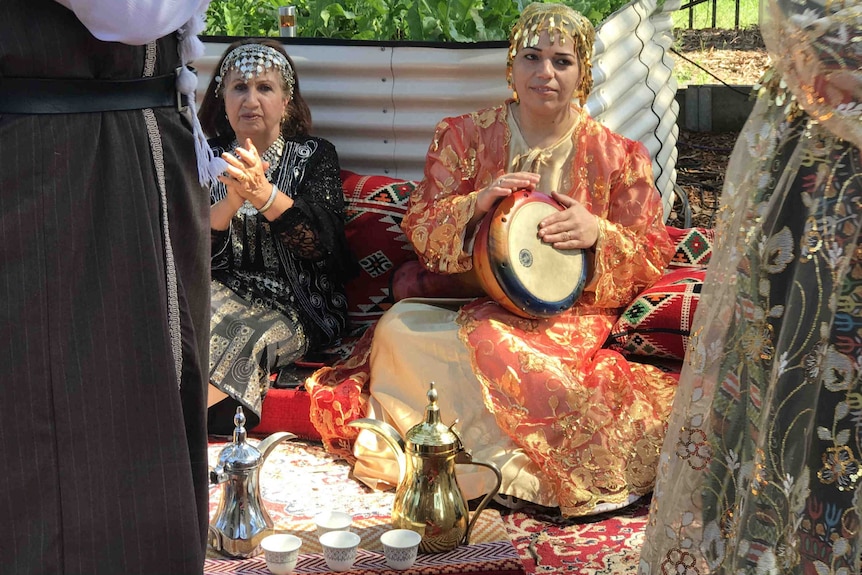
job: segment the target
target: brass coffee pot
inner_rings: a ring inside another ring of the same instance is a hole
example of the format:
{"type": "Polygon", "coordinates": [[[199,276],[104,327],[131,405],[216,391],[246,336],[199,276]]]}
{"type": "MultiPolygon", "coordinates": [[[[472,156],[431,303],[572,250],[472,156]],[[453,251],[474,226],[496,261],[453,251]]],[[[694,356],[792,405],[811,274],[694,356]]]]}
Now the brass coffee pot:
{"type": "Polygon", "coordinates": [[[469,543],[470,533],[477,518],[501,486],[502,475],[495,465],[472,460],[454,427],[456,422],[449,427],[442,423],[437,403],[438,393],[431,381],[424,421],[407,430],[405,441],[394,427],[384,422],[367,418],[353,420],[349,425],[374,432],[384,439],[396,454],[399,470],[399,478],[391,515],[392,527],[416,530],[422,537],[419,547],[421,553],[448,552],[463,543],[469,543]],[[455,475],[455,464],[470,464],[489,468],[496,476],[496,486],[483,498],[468,523],[469,511],[455,475]]]}
{"type": "Polygon", "coordinates": [[[210,483],[221,485],[221,495],[217,510],[208,527],[208,539],[211,547],[222,554],[232,557],[248,558],[260,554],[260,540],[274,532],[274,524],[263,504],[260,493],[259,472],[266,459],[278,443],[298,436],[287,432],[274,433],[260,442],[257,447],[247,443],[247,434],[244,425],[246,419],[241,406],[237,408],[234,418],[235,427],[232,441],[221,450],[216,467],[210,470],[210,483]]]}

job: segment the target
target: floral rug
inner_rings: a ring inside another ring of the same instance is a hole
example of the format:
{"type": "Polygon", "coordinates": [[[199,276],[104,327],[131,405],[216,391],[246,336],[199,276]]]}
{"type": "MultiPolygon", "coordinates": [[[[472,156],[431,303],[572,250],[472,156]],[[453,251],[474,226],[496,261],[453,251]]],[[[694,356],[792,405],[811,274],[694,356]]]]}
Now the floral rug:
{"type": "MultiPolygon", "coordinates": [[[[568,573],[610,575],[635,574],[648,510],[648,500],[619,511],[576,520],[562,518],[553,509],[528,507],[516,511],[497,506],[485,512],[477,524],[468,550],[460,548],[473,564],[433,565],[441,559],[430,555],[416,562],[416,573],[458,573],[462,572],[520,574],[568,573]]],[[[350,476],[350,465],[326,453],[318,442],[294,439],[277,445],[259,472],[262,498],[277,527],[288,525],[304,539],[303,553],[309,553],[297,566],[297,573],[325,573],[326,569],[316,555],[311,518],[324,509],[337,509],[349,512],[368,538],[365,554],[350,573],[384,573],[375,566],[380,557],[373,552],[381,522],[391,511],[393,493],[373,491],[350,476]],[[359,569],[364,564],[369,570],[359,569]]],[[[228,560],[210,549],[205,571],[208,575],[216,573],[248,574],[269,573],[261,557],[244,560],[228,560]]],[[[209,465],[215,465],[227,439],[210,438],[209,465]]],[[[210,486],[210,514],[215,514],[221,494],[221,486],[210,486]]]]}
{"type": "Polygon", "coordinates": [[[625,509],[586,518],[567,519],[543,509],[512,511],[501,510],[503,522],[528,574],[560,573],[610,575],[636,574],[640,549],[642,545],[649,507],[649,499],[636,502],[625,509]]]}

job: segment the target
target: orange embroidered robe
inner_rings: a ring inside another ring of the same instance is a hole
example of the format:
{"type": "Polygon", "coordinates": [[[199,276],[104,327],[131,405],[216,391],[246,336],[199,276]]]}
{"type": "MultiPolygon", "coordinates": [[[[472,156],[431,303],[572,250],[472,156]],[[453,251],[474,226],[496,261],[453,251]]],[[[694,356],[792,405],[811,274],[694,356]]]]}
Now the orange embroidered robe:
{"type": "MultiPolygon", "coordinates": [[[[462,346],[466,346],[486,404],[501,429],[543,470],[543,488],[553,490],[564,515],[586,515],[605,505],[617,506],[651,490],[676,380],[651,366],[628,361],[619,353],[602,348],[619,313],[638,293],[661,276],[673,250],[664,226],[660,195],[653,185],[650,157],[642,145],[613,133],[573,105],[580,117],[559,178],[559,191],[577,199],[598,217],[600,232],[591,262],[592,272],[582,297],[571,310],[549,319],[533,320],[516,317],[488,298],[478,298],[461,308],[457,318],[462,346]]],[[[464,227],[474,214],[477,192],[503,173],[522,168],[510,165],[511,132],[507,104],[440,122],[427,155],[425,177],[411,198],[410,207],[402,225],[424,266],[442,274],[466,272],[473,266],[464,227]]],[[[330,448],[346,453],[356,431],[343,425],[363,413],[364,394],[368,392],[368,362],[372,333],[367,333],[349,360],[334,368],[323,368],[306,383],[312,394],[312,419],[330,448]]]]}

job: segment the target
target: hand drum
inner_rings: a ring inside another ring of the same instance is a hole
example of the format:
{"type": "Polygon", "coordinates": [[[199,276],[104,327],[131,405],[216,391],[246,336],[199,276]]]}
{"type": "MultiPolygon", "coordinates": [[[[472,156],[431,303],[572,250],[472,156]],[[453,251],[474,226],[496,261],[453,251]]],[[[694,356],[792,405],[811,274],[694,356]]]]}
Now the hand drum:
{"type": "Polygon", "coordinates": [[[559,250],[541,241],[538,236],[538,224],[544,217],[565,208],[550,197],[540,192],[521,189],[516,191],[496,204],[481,222],[474,245],[473,260],[474,270],[485,292],[507,310],[522,317],[533,318],[551,317],[571,308],[580,296],[586,283],[588,263],[583,249],[559,250]]]}

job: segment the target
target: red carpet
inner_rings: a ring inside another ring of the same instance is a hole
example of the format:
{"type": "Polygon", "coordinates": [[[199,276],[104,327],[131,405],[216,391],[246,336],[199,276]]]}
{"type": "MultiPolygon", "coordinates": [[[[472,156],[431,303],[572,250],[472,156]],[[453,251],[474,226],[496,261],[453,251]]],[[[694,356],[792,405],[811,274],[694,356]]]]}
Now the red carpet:
{"type": "Polygon", "coordinates": [[[528,574],[562,573],[608,575],[636,574],[639,555],[648,513],[649,499],[637,502],[626,509],[587,518],[566,519],[556,515],[541,512],[517,511],[503,512],[503,522],[516,548],[528,574]]]}
{"type": "MultiPolygon", "coordinates": [[[[387,528],[386,520],[391,510],[393,493],[372,491],[349,476],[350,466],[327,454],[316,441],[292,440],[281,444],[275,448],[260,472],[261,492],[267,508],[277,527],[298,534],[304,541],[296,573],[329,574],[322,558],[310,518],[325,508],[339,509],[353,514],[355,530],[362,538],[359,559],[348,575],[426,575],[466,573],[501,575],[568,573],[610,575],[635,574],[647,513],[647,502],[635,504],[624,510],[577,520],[565,519],[545,508],[513,511],[498,507],[485,512],[476,527],[469,546],[461,546],[451,553],[420,555],[415,566],[407,571],[388,570],[379,552],[379,535],[387,528]]],[[[226,573],[238,575],[268,573],[262,556],[244,560],[226,558],[210,550],[205,569],[206,574],[226,573]]],[[[225,442],[211,439],[209,463],[214,464],[225,442]]],[[[210,500],[211,512],[215,511],[222,488],[212,486],[210,500]]]]}

